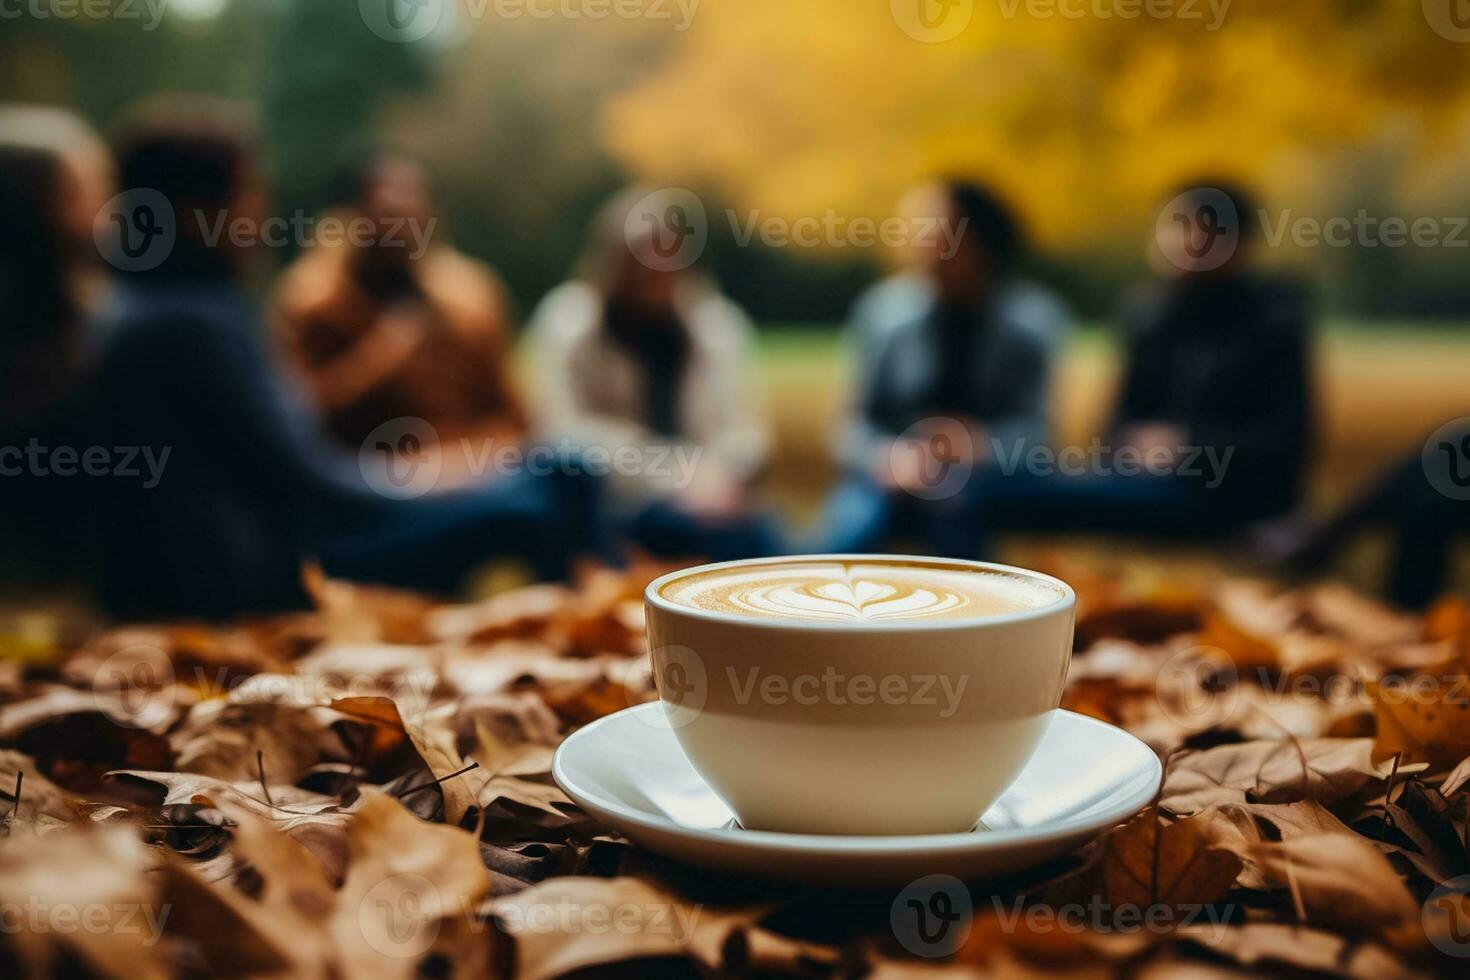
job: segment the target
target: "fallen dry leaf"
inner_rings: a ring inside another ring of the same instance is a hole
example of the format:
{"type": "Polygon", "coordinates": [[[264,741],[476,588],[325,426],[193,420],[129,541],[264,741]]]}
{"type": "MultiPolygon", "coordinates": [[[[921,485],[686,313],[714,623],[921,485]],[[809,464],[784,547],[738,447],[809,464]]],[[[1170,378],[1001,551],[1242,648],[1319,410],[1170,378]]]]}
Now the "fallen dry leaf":
{"type": "Polygon", "coordinates": [[[1286,891],[1303,922],[1354,933],[1371,932],[1404,923],[1419,913],[1419,907],[1383,854],[1367,840],[1356,835],[1330,834],[1296,837],[1277,842],[1263,842],[1246,849],[1247,859],[1270,886],[1286,891]]]}
{"type": "Polygon", "coordinates": [[[1181,754],[1172,759],[1161,797],[1161,807],[1172,815],[1187,815],[1221,803],[1284,803],[1307,800],[1329,808],[1382,790],[1394,769],[1391,762],[1375,762],[1372,742],[1367,739],[1307,739],[1298,741],[1255,741],[1181,754]]]}

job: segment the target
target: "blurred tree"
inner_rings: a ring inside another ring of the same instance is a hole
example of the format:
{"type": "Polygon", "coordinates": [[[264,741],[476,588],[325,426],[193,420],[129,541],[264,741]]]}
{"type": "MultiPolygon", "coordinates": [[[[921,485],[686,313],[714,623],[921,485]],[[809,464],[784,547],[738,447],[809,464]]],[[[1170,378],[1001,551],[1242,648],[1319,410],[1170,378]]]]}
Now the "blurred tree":
{"type": "Polygon", "coordinates": [[[316,0],[272,0],[278,21],[265,57],[266,68],[260,94],[277,168],[277,193],[282,207],[314,213],[331,199],[336,179],[352,154],[363,149],[392,95],[426,89],[432,80],[432,66],[440,50],[437,38],[395,40],[373,32],[357,2],[320,2],[316,0]]]}
{"type": "Polygon", "coordinates": [[[1238,0],[1223,5],[1223,22],[1207,2],[1173,4],[1200,19],[1123,17],[1119,11],[1150,9],[1139,3],[936,2],[942,44],[918,41],[899,24],[926,0],[857,4],[842,0],[742,0],[738,3],[707,2],[666,68],[612,102],[603,131],[609,148],[635,171],[665,182],[714,187],[744,207],[781,215],[886,215],[903,188],[935,173],[963,173],[990,180],[1016,198],[1046,241],[1081,253],[1140,247],[1165,190],[1194,175],[1217,174],[1259,184],[1272,204],[1290,202],[1296,213],[1340,214],[1347,192],[1370,184],[1393,214],[1470,213],[1463,159],[1470,133],[1470,44],[1454,43],[1432,30],[1419,0],[1238,0]],[[1451,204],[1458,211],[1412,211],[1451,204]]]}

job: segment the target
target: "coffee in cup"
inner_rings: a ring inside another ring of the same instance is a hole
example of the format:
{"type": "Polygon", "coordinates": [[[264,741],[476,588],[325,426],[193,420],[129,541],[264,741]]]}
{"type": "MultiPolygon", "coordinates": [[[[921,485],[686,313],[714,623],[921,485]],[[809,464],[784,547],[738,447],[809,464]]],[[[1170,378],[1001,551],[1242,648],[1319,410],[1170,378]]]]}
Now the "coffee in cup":
{"type": "Polygon", "coordinates": [[[748,829],[846,835],[928,834],[967,831],[1016,778],[1035,750],[1063,693],[1072,640],[1076,596],[1064,582],[1037,573],[977,562],[883,556],[820,556],[727,563],[679,571],[653,582],[645,594],[654,670],[666,719],[695,768],[748,829]]]}

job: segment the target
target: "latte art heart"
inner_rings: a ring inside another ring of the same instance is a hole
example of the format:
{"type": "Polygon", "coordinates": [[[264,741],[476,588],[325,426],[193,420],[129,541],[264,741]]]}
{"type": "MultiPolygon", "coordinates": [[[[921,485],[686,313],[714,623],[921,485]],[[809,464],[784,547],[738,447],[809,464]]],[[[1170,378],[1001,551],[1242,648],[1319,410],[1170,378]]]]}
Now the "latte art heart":
{"type": "Polygon", "coordinates": [[[752,613],[793,618],[831,620],[858,620],[911,619],[951,613],[971,603],[969,596],[951,591],[865,580],[850,582],[794,583],[770,583],[728,593],[727,600],[733,605],[752,613]]]}
{"type": "Polygon", "coordinates": [[[800,563],[745,566],[696,574],[672,583],[660,594],[676,603],[714,612],[765,619],[865,623],[1001,615],[1048,604],[1057,598],[1043,589],[1002,574],[899,562],[857,561],[850,563],[800,563]]]}

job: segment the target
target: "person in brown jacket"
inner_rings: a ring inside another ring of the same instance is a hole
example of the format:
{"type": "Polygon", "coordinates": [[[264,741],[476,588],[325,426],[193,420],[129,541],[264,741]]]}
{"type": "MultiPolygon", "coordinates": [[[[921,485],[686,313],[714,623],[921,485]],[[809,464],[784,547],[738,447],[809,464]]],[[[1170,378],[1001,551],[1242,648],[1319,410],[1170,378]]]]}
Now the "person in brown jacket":
{"type": "Polygon", "coordinates": [[[419,418],[433,425],[445,446],[461,438],[518,442],[527,429],[526,414],[511,378],[508,310],[504,291],[493,271],[438,240],[429,180],[421,163],[401,155],[381,152],[356,173],[346,209],[320,218],[314,245],[280,277],[274,301],[278,335],[289,360],[305,377],[329,432],[350,448],[359,447],[377,427],[398,418],[419,418]]]}

